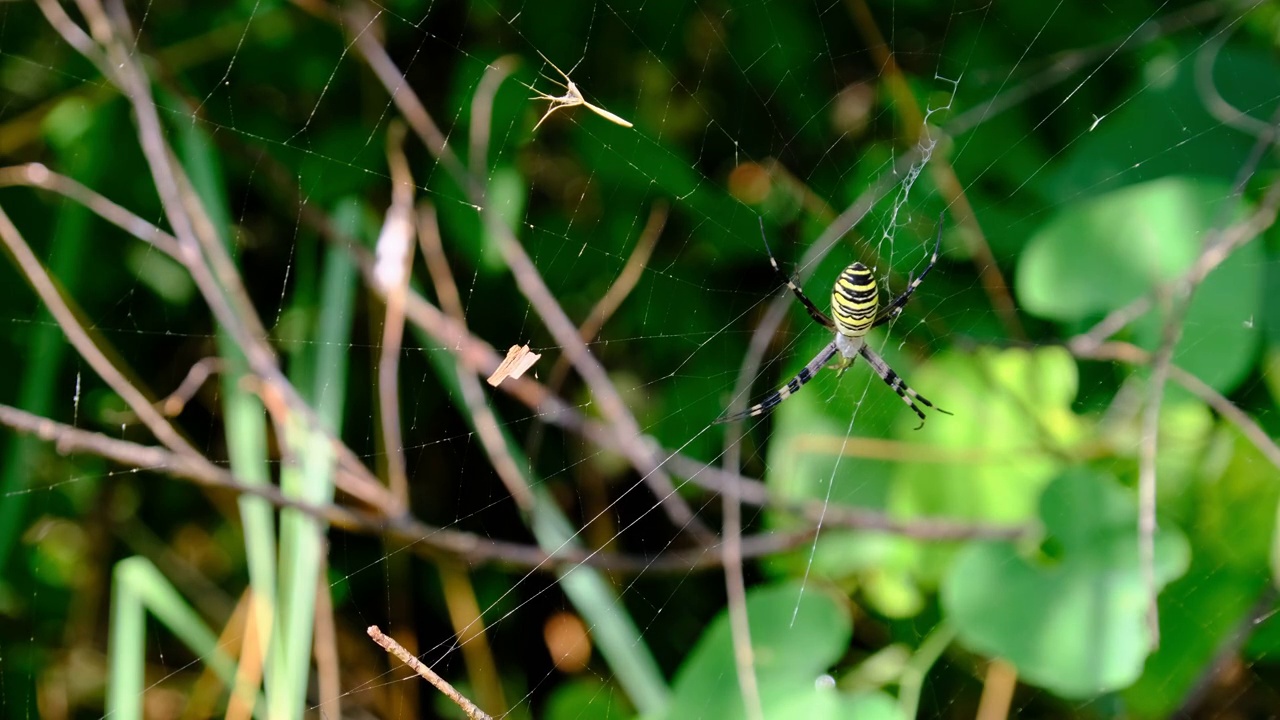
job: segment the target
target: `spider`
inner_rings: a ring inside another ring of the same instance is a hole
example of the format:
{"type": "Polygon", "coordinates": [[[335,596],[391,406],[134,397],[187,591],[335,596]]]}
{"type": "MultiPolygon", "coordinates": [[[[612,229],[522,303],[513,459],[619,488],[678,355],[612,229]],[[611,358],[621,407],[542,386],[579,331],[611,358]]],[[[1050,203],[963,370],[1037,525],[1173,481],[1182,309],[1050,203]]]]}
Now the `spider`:
{"type": "Polygon", "coordinates": [[[551,103],[546,112],[534,127],[534,132],[549,117],[557,110],[570,107],[584,106],[598,115],[618,125],[629,128],[633,127],[632,123],[611,112],[586,101],[577,85],[571,80],[568,74],[561,70],[538,50],[539,55],[559,73],[565,79],[565,83],[561,83],[551,78],[547,78],[566,89],[566,94],[562,96],[554,96],[535,90],[538,94],[530,100],[547,100],[551,103]]]}
{"type": "Polygon", "coordinates": [[[761,231],[772,266],[803,305],[812,319],[835,334],[834,339],[824,348],[788,383],[745,411],[717,419],[715,423],[724,423],[764,414],[795,393],[818,373],[829,360],[840,355],[833,367],[842,376],[860,354],[876,373],[921,419],[916,429],[923,427],[926,417],[915,401],[947,415],[951,413],[938,407],[908,386],[902,379],[865,341],[869,331],[896,318],[915,291],[933,268],[938,258],[942,229],[941,221],[932,255],[920,276],[911,281],[905,290],[878,312],[879,298],[877,285],[872,271],[860,262],[851,263],[839,274],[831,295],[832,318],[825,315],[781,269],[769,248],[761,217],[761,231]]]}

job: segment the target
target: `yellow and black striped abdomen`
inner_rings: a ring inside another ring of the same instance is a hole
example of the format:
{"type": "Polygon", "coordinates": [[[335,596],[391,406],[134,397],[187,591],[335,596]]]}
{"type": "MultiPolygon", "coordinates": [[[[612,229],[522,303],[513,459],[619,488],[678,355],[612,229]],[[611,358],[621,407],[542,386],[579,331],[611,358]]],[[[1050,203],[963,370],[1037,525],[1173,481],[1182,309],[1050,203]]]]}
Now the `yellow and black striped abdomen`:
{"type": "Polygon", "coordinates": [[[875,319],[879,301],[877,285],[872,272],[860,262],[856,262],[844,268],[833,287],[831,309],[837,332],[848,337],[862,337],[870,330],[875,319]]]}

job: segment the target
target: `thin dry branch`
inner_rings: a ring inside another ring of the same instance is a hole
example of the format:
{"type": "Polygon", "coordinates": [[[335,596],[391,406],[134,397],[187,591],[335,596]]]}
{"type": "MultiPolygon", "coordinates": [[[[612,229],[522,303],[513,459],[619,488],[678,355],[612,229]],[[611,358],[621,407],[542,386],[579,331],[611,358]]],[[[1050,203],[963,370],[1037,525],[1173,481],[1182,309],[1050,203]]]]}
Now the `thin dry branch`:
{"type": "MultiPolygon", "coordinates": [[[[417,554],[433,561],[445,557],[460,560],[472,565],[495,563],[521,569],[540,568],[550,570],[585,565],[616,572],[686,572],[718,566],[720,560],[715,546],[671,553],[655,559],[602,552],[590,553],[568,547],[552,555],[532,546],[491,540],[474,534],[428,525],[410,516],[388,517],[334,505],[318,506],[283,495],[275,486],[244,483],[228,472],[202,460],[194,461],[163,448],[128,442],[76,428],[0,403],[0,425],[53,443],[61,454],[93,454],[135,471],[143,470],[195,482],[202,486],[261,498],[278,507],[295,509],[344,531],[384,536],[401,542],[417,554]]],[[[784,551],[808,540],[810,532],[803,530],[791,533],[775,533],[749,538],[744,545],[745,556],[757,557],[784,551]]]]}
{"type": "MultiPolygon", "coordinates": [[[[81,203],[88,209],[137,239],[150,244],[181,263],[181,252],[176,238],[123,207],[111,201],[95,191],[38,164],[29,164],[0,169],[0,186],[27,186],[51,191],[81,203]]],[[[337,476],[338,488],[372,507],[386,510],[395,507],[395,502],[386,489],[370,474],[357,455],[335,437],[329,434],[331,440],[337,448],[340,465],[345,471],[337,476]]],[[[359,257],[367,261],[365,265],[370,271],[365,273],[370,282],[372,262],[365,253],[359,257]]],[[[192,373],[200,372],[193,366],[192,373]]]]}
{"type": "Polygon", "coordinates": [[[515,55],[506,55],[498,58],[488,65],[477,87],[472,100],[470,129],[469,133],[471,144],[470,150],[471,174],[482,177],[488,170],[489,139],[494,100],[503,80],[520,65],[520,58],[515,55]]]}
{"type": "MultiPolygon", "coordinates": [[[[953,167],[941,156],[931,164],[930,171],[955,220],[965,228],[975,268],[985,292],[1009,335],[1024,340],[1026,336],[1007,283],[979,223],[975,212],[953,167]]],[[[878,66],[897,109],[902,113],[902,128],[908,142],[914,145],[936,142],[927,138],[926,116],[920,111],[915,95],[895,59],[879,28],[874,15],[865,0],[845,0],[855,23],[865,39],[872,57],[878,66]]]]}
{"type": "Polygon", "coordinates": [[[378,367],[378,395],[384,454],[390,490],[402,508],[409,507],[409,488],[400,423],[399,386],[399,361],[405,325],[404,308],[414,253],[414,235],[413,206],[415,186],[403,146],[405,132],[403,124],[396,122],[391,125],[387,139],[387,153],[392,185],[391,201],[377,242],[374,275],[386,306],[378,367]]]}
{"type": "MultiPolygon", "coordinates": [[[[975,539],[1012,540],[1027,534],[1028,526],[997,526],[928,519],[899,520],[875,511],[826,504],[827,525],[902,535],[925,541],[947,541],[975,539]]],[[[799,502],[771,496],[761,481],[735,474],[686,455],[661,448],[646,436],[639,438],[649,455],[642,465],[633,463],[637,470],[658,462],[707,491],[723,493],[730,484],[739,483],[743,502],[790,512],[814,522],[821,515],[824,504],[816,501],[799,502]]],[[[502,356],[490,345],[470,332],[410,288],[406,306],[407,318],[479,377],[487,377],[501,364],[502,356]]],[[[500,388],[530,409],[537,419],[581,436],[596,446],[624,454],[615,434],[598,422],[585,417],[579,408],[572,406],[530,377],[506,380],[500,388]]],[[[291,196],[301,221],[328,242],[348,253],[370,286],[374,286],[371,255],[363,247],[332,224],[324,214],[302,202],[292,178],[268,158],[259,166],[271,192],[291,188],[291,196]]],[[[892,185],[887,178],[844,211],[808,249],[801,267],[812,267],[841,235],[849,231],[892,185]]],[[[768,312],[777,314],[771,325],[767,318],[755,331],[755,336],[763,336],[759,355],[749,355],[740,376],[754,377],[768,339],[791,304],[791,295],[778,295],[768,312]]],[[[909,154],[900,159],[898,170],[903,173],[914,158],[909,154]]],[[[881,453],[901,453],[896,448],[877,448],[881,453]]],[[[744,550],[746,557],[754,553],[744,550]]]]}
{"type": "MultiPolygon", "coordinates": [[[[579,328],[579,336],[584,343],[591,342],[599,333],[605,324],[634,288],[641,278],[664,227],[668,216],[668,205],[663,201],[654,202],[642,232],[618,277],[592,309],[579,328]]],[[[567,356],[562,355],[554,365],[546,384],[551,393],[558,394],[569,369],[569,362],[567,356]]]]}
{"type": "MultiPolygon", "coordinates": [[[[1169,365],[1169,378],[1207,404],[1222,417],[1235,426],[1250,443],[1280,471],[1280,447],[1257,422],[1227,398],[1191,373],[1174,364],[1169,365]]],[[[1133,365],[1148,365],[1151,361],[1151,354],[1143,349],[1128,343],[1113,341],[1104,344],[1091,354],[1078,356],[1087,359],[1124,362],[1133,365]]]]}
{"type": "MultiPolygon", "coordinates": [[[[97,57],[90,56],[104,76],[124,93],[134,111],[138,139],[177,245],[176,259],[186,268],[219,324],[240,347],[254,372],[282,398],[289,412],[298,414],[313,431],[322,433],[334,444],[341,462],[366,486],[358,490],[367,501],[378,502],[391,514],[401,511],[390,496],[382,496],[376,479],[344,444],[333,435],[279,369],[275,352],[239,278],[238,272],[197,196],[166,140],[148,78],[139,61],[139,55],[129,42],[132,32],[121,5],[110,18],[98,0],[79,0],[78,6],[103,54],[97,57]]],[[[72,30],[57,24],[51,16],[49,21],[64,35],[72,30]]],[[[49,17],[48,2],[41,7],[49,17]]]]}
{"type": "Polygon", "coordinates": [[[473,720],[492,720],[492,718],[459,692],[450,684],[425,665],[393,639],[385,635],[375,624],[367,627],[367,633],[375,642],[404,663],[448,697],[456,704],[473,720]]]}
{"type": "MultiPolygon", "coordinates": [[[[494,239],[519,288],[586,383],[617,438],[622,452],[638,469],[671,522],[678,528],[689,531],[700,542],[706,545],[714,536],[679,494],[669,475],[650,456],[639,440],[643,433],[605,369],[578,336],[578,331],[543,280],[539,271],[509,226],[487,207],[484,187],[479,179],[467,172],[447,144],[446,139],[374,33],[362,32],[355,40],[355,47],[381,81],[411,128],[415,131],[431,153],[466,191],[470,200],[480,211],[482,226],[494,239]]],[[[351,25],[362,26],[361,10],[353,10],[351,25]]]]}
{"type": "MultiPolygon", "coordinates": [[[[513,458],[476,374],[459,365],[457,374],[463,400],[474,421],[476,432],[494,468],[507,490],[523,512],[530,513],[535,509],[535,499],[523,472],[513,458]]],[[[465,327],[465,314],[457,287],[445,256],[434,209],[431,205],[425,204],[419,211],[418,236],[428,268],[442,305],[454,321],[465,327]]]]}
{"type": "Polygon", "coordinates": [[[1238,248],[1255,237],[1266,227],[1274,223],[1280,198],[1280,182],[1269,189],[1258,210],[1246,221],[1230,228],[1219,236],[1215,233],[1206,238],[1205,245],[1198,260],[1179,285],[1172,299],[1172,305],[1162,330],[1160,345],[1154,355],[1148,398],[1142,417],[1141,443],[1139,451],[1139,518],[1139,559],[1148,593],[1147,627],[1153,649],[1158,648],[1160,639],[1155,571],[1156,493],[1156,470],[1159,414],[1175,348],[1181,336],[1183,323],[1196,288],[1212,268],[1217,266],[1238,248]]]}
{"type": "Polygon", "coordinates": [[[69,341],[90,366],[128,405],[141,421],[162,444],[193,462],[207,462],[194,447],[189,444],[154,406],[153,401],[136,388],[97,345],[59,290],[52,279],[4,210],[0,207],[0,238],[21,272],[65,334],[69,341]]]}

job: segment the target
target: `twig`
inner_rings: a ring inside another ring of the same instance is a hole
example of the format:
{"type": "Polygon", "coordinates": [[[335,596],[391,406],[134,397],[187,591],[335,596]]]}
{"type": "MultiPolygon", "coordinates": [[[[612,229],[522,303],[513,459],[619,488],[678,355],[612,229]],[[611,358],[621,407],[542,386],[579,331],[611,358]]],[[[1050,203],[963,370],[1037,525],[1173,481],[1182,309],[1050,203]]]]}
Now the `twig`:
{"type": "Polygon", "coordinates": [[[13,186],[26,186],[52,191],[78,202],[102,218],[140,239],[151,244],[172,258],[178,260],[179,250],[176,239],[140,217],[71,178],[52,171],[40,163],[30,163],[0,169],[0,187],[13,186]]]}
{"type": "MultiPolygon", "coordinates": [[[[967,231],[970,252],[981,283],[987,295],[1008,333],[1014,338],[1025,339],[1026,335],[1004,277],[960,181],[953,167],[940,157],[931,167],[931,172],[955,219],[967,231]]],[[[862,34],[902,117],[902,127],[909,142],[914,145],[925,142],[927,117],[920,112],[916,98],[882,34],[865,0],[846,0],[856,25],[862,34]]]]}
{"type": "MultiPolygon", "coordinates": [[[[1237,427],[1241,434],[1254,445],[1256,449],[1280,470],[1280,447],[1260,425],[1227,398],[1193,374],[1172,363],[1169,368],[1169,377],[1215,410],[1218,414],[1237,427]]],[[[1116,360],[1135,365],[1148,364],[1151,360],[1150,353],[1129,343],[1113,341],[1103,344],[1094,354],[1078,356],[1084,358],[1102,360],[1116,360]]]]}
{"type": "MultiPolygon", "coordinates": [[[[86,431],[0,404],[0,425],[53,442],[60,453],[90,453],[134,470],[145,470],[192,481],[200,485],[261,498],[278,507],[295,509],[343,530],[384,536],[404,542],[417,554],[434,561],[444,556],[476,565],[496,563],[518,568],[543,568],[550,570],[585,565],[618,572],[680,572],[717,567],[720,559],[715,546],[666,554],[658,559],[566,548],[553,555],[528,545],[493,540],[470,533],[431,526],[407,515],[391,518],[334,505],[317,506],[284,495],[274,486],[240,482],[234,475],[212,464],[189,460],[166,449],[113,439],[98,433],[86,431]]],[[[751,538],[744,545],[745,556],[756,557],[788,550],[810,537],[808,530],[789,533],[774,533],[751,538]]]]}
{"type": "MultiPolygon", "coordinates": [[[[722,554],[732,646],[739,691],[748,720],[764,720],[764,713],[757,676],[746,601],[746,587],[742,552],[741,483],[733,482],[728,484],[722,493],[722,554]]],[[[723,467],[727,473],[737,474],[741,469],[742,423],[733,423],[726,430],[724,439],[723,467]]],[[[743,386],[746,376],[740,374],[738,385],[743,386]]],[[[743,387],[737,394],[745,395],[746,391],[743,387]]]]}
{"type": "MultiPolygon", "coordinates": [[[[138,239],[151,244],[181,264],[182,254],[176,238],[107,198],[65,176],[50,171],[42,165],[34,163],[0,169],[0,185],[22,185],[48,190],[80,202],[102,218],[138,239]]],[[[339,489],[377,508],[393,508],[395,503],[385,489],[368,471],[351,449],[327,432],[337,448],[342,467],[348,472],[338,475],[339,489]]],[[[371,278],[372,263],[366,250],[360,257],[365,260],[366,278],[371,278]]]]}
{"type": "Polygon", "coordinates": [[[212,375],[223,371],[225,363],[220,357],[206,357],[193,364],[185,377],[178,387],[157,404],[164,414],[170,417],[174,417],[182,413],[186,405],[212,375]]]}
{"type": "Polygon", "coordinates": [[[486,706],[497,709],[508,707],[505,697],[498,665],[487,637],[484,619],[468,569],[457,561],[445,561],[435,565],[441,580],[441,588],[447,611],[461,650],[468,675],[478,700],[486,706]]]}
{"type": "Polygon", "coordinates": [[[1239,26],[1244,16],[1244,12],[1239,12],[1224,20],[1197,53],[1195,64],[1195,86],[1207,111],[1224,125],[1258,138],[1272,134],[1274,130],[1273,126],[1242,111],[1230,104],[1218,91],[1213,79],[1214,64],[1222,48],[1230,38],[1231,31],[1239,26]]]}
{"type": "MultiPolygon", "coordinates": [[[[579,336],[583,342],[589,342],[598,335],[605,324],[637,284],[645,269],[667,220],[669,209],[665,201],[658,200],[651,208],[649,216],[637,242],[617,278],[588,314],[579,328],[579,336]]],[[[558,394],[569,367],[568,357],[562,355],[553,367],[546,384],[550,393],[558,394]]]]}
{"type": "Polygon", "coordinates": [[[403,124],[395,121],[390,127],[387,138],[387,157],[391,172],[392,198],[376,246],[374,277],[386,307],[378,368],[378,394],[384,453],[391,493],[403,508],[409,507],[409,489],[400,424],[399,389],[399,362],[404,330],[404,308],[414,250],[414,230],[413,203],[415,185],[403,147],[405,132],[403,124]]]}
{"type": "MultiPolygon", "coordinates": [[[[475,374],[459,365],[457,374],[463,399],[473,418],[477,434],[500,479],[520,509],[526,513],[534,512],[535,499],[522,471],[513,458],[478,379],[475,374]]],[[[464,312],[458,291],[444,254],[434,208],[425,203],[418,213],[418,236],[428,268],[442,305],[455,322],[464,323],[464,312]]]]}
{"type": "MultiPolygon", "coordinates": [[[[337,635],[333,604],[326,567],[320,574],[316,589],[317,594],[313,633],[318,703],[321,717],[332,718],[341,718],[341,665],[337,642],[337,635]]],[[[321,556],[324,563],[328,566],[326,554],[321,556]]]]}
{"type": "Polygon", "coordinates": [[[1018,671],[1011,663],[997,657],[988,661],[987,667],[975,720],[1006,720],[1009,716],[1009,712],[1017,685],[1018,671]]]}
{"type": "Polygon", "coordinates": [[[416,657],[407,651],[393,639],[386,635],[375,625],[370,625],[366,632],[375,642],[404,663],[448,697],[456,704],[473,720],[492,720],[491,716],[485,713],[459,692],[450,684],[425,665],[416,657]]]}
{"type": "MultiPolygon", "coordinates": [[[[579,335],[583,342],[590,342],[600,331],[604,325],[633,289],[640,278],[665,225],[668,213],[668,205],[663,201],[657,201],[652,207],[644,229],[618,277],[589,313],[579,329],[579,335]]],[[[550,395],[558,396],[570,368],[568,357],[562,354],[548,375],[546,387],[550,395]]],[[[526,444],[531,460],[536,459],[541,444],[545,425],[539,422],[531,431],[526,444]]]]}
{"type": "Polygon", "coordinates": [[[1240,246],[1263,233],[1276,222],[1278,182],[1270,188],[1257,210],[1247,218],[1226,228],[1216,236],[1216,241],[1208,243],[1191,268],[1168,289],[1157,289],[1110,313],[1089,331],[1073,337],[1067,343],[1068,349],[1074,354],[1080,356],[1091,356],[1114,334],[1149,310],[1157,293],[1170,292],[1174,295],[1185,295],[1200,282],[1240,246]]]}
{"type": "Polygon", "coordinates": [[[206,461],[195,448],[190,445],[156,409],[150,400],[123,375],[100,349],[65,300],[42,265],[5,212],[0,207],[0,240],[9,250],[19,269],[59,325],[70,342],[90,366],[128,405],[141,421],[162,444],[193,462],[206,461]]]}
{"type": "MultiPolygon", "coordinates": [[[[482,225],[493,237],[519,288],[585,381],[618,440],[622,451],[638,469],[671,522],[678,528],[688,531],[705,545],[714,536],[678,493],[669,476],[638,441],[643,432],[604,368],[580,339],[577,330],[543,280],[540,273],[511,229],[486,206],[485,191],[479,179],[467,172],[449,147],[425,108],[376,37],[366,31],[355,38],[355,46],[380,79],[412,129],[417,132],[428,149],[466,191],[471,201],[480,209],[482,225]]],[[[360,24],[357,16],[353,23],[360,24]]]]}
{"type": "MultiPolygon", "coordinates": [[[[1142,418],[1138,489],[1139,505],[1139,559],[1148,594],[1147,626],[1153,650],[1159,646],[1158,594],[1155,572],[1156,488],[1156,469],[1159,414],[1174,351],[1182,331],[1182,325],[1196,289],[1208,272],[1208,268],[1216,267],[1240,246],[1256,237],[1261,228],[1253,232],[1222,233],[1220,240],[1211,232],[1196,263],[1180,284],[1162,331],[1161,342],[1153,358],[1148,400],[1142,418]]],[[[1252,228],[1259,218],[1264,218],[1267,226],[1274,222],[1280,197],[1280,182],[1269,187],[1258,211],[1248,220],[1232,228],[1252,228]]]]}
{"type": "Polygon", "coordinates": [[[473,95],[471,109],[470,138],[471,144],[470,151],[471,173],[476,176],[482,176],[488,172],[488,147],[494,100],[503,80],[520,65],[520,58],[515,55],[503,55],[488,65],[473,95]]]}
{"type": "MultiPolygon", "coordinates": [[[[820,516],[822,504],[815,501],[791,501],[771,496],[763,483],[649,443],[646,435],[638,439],[648,456],[640,463],[628,456],[638,472],[662,459],[662,464],[701,488],[722,494],[730,484],[739,483],[743,503],[785,510],[813,521],[820,516]]],[[[929,519],[898,520],[878,512],[832,505],[827,513],[827,522],[834,526],[890,533],[927,541],[978,539],[1012,540],[1024,536],[1030,527],[981,525],[929,519]]],[[[457,356],[459,362],[481,378],[490,375],[503,359],[492,347],[411,289],[406,300],[406,314],[410,322],[457,356]]],[[[548,391],[544,385],[529,377],[505,381],[500,388],[530,409],[539,420],[579,435],[595,445],[626,455],[616,434],[548,391]]],[[[843,212],[808,249],[801,267],[812,267],[838,237],[850,229],[893,183],[883,180],[843,212]]],[[[321,213],[302,203],[299,208],[299,218],[327,241],[349,253],[372,287],[372,257],[355,241],[341,232],[321,213]]],[[[770,326],[769,314],[754,332],[766,341],[792,303],[790,295],[781,295],[771,303],[769,312],[777,315],[770,326]]],[[[868,445],[872,439],[851,439],[863,453],[880,453],[874,457],[901,457],[903,450],[888,446],[868,445]]],[[[272,189],[289,187],[292,179],[269,161],[263,164],[272,189]]],[[[763,342],[757,355],[748,352],[741,375],[754,377],[767,342],[763,342]]],[[[902,172],[913,161],[910,153],[898,161],[902,172]]],[[[929,460],[920,447],[910,451],[929,460]]],[[[949,456],[937,456],[937,462],[952,461],[949,456]]],[[[747,548],[744,555],[759,556],[756,552],[747,548]]]]}

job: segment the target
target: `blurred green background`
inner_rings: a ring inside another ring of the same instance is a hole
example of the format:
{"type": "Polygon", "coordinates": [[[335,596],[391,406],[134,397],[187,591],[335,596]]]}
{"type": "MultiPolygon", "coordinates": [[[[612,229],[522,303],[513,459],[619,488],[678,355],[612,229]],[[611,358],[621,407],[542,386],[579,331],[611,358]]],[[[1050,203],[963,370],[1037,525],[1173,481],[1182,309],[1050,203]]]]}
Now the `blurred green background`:
{"type": "MultiPolygon", "coordinates": [[[[874,267],[884,302],[923,270],[942,217],[942,257],[900,316],[869,340],[911,386],[954,416],[931,413],[925,428],[861,362],[840,379],[826,371],[771,415],[743,424],[741,474],[762,480],[772,500],[743,505],[744,536],[798,539],[746,559],[747,608],[764,717],[1255,717],[1280,702],[1276,516],[1280,500],[1280,236],[1276,233],[1280,7],[1264,2],[1065,3],[785,2],[352,2],[108,3],[131,18],[120,48],[152,79],[152,105],[290,380],[324,423],[382,481],[403,462],[412,516],[432,527],[547,552],[564,547],[635,562],[615,569],[448,552],[422,538],[330,527],[302,513],[47,443],[3,424],[0,475],[0,716],[462,717],[460,710],[384,655],[363,633],[377,623],[492,715],[547,718],[747,717],[734,663],[719,540],[671,523],[632,459],[485,384],[484,396],[532,499],[514,501],[468,406],[458,347],[409,323],[394,389],[379,380],[387,304],[360,276],[349,241],[372,253],[396,184],[386,149],[402,111],[368,63],[364,41],[382,45],[470,175],[470,188],[411,131],[404,145],[416,201],[433,205],[471,334],[498,349],[525,343],[544,356],[530,373],[588,420],[613,427],[606,402],[575,373],[556,378],[564,349],[515,281],[504,238],[515,238],[571,322],[584,323],[655,227],[643,273],[587,343],[657,457],[724,463],[727,426],[711,424],[734,400],[751,403],[791,377],[831,339],[783,290],[758,231],[762,217],[773,253],[823,310],[838,271],[856,259],[874,267]],[[627,129],[577,106],[559,110],[533,131],[563,79],[539,54],[569,73],[587,100],[635,124],[627,129]],[[788,307],[743,398],[734,388],[771,301],[788,307]],[[1156,481],[1153,556],[1144,566],[1137,535],[1144,447],[1156,481]],[[379,402],[398,391],[400,445],[388,453],[379,402]],[[263,637],[246,630],[245,609],[260,600],[271,619],[263,637]],[[1159,587],[1159,647],[1148,627],[1151,587],[1159,587]],[[1167,380],[1152,368],[1163,343],[1172,347],[1167,380]],[[1099,335],[1097,324],[1125,308],[1134,311],[1099,335]],[[958,524],[969,537],[920,537],[958,524]]],[[[0,204],[111,360],[153,400],[169,395],[204,357],[224,361],[173,421],[194,448],[239,478],[318,505],[366,506],[332,487],[333,450],[313,428],[274,424],[240,354],[184,265],[100,218],[79,199],[25,186],[23,163],[42,163],[167,230],[169,223],[126,96],[53,28],[36,3],[0,3],[0,204]]],[[[110,438],[156,445],[135,412],[72,347],[14,262],[0,265],[0,403],[110,438]]],[[[709,533],[722,532],[722,501],[699,474],[668,463],[680,496],[709,533]]],[[[436,307],[448,303],[418,255],[412,286],[436,307]]]]}

